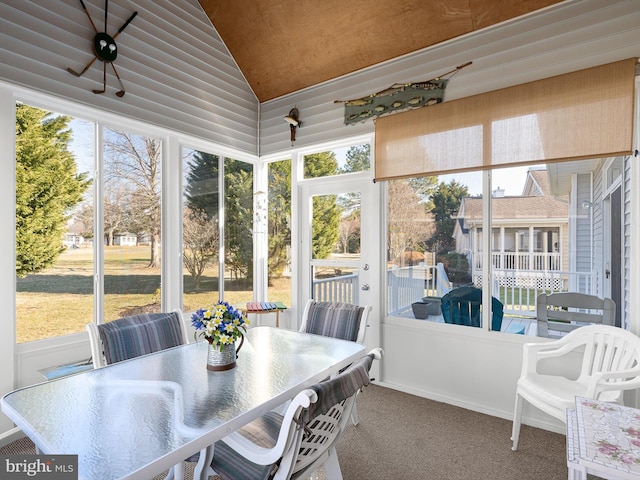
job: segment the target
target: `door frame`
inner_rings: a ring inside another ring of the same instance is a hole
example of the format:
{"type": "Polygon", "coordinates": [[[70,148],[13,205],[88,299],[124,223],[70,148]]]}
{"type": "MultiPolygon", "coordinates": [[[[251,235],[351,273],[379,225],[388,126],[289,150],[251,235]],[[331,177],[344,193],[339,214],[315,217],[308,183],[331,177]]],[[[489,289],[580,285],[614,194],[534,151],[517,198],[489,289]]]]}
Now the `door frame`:
{"type": "Polygon", "coordinates": [[[359,305],[371,305],[373,310],[370,315],[365,341],[367,348],[379,347],[380,314],[383,303],[380,263],[381,222],[380,207],[381,187],[372,181],[370,171],[360,173],[348,174],[317,178],[300,181],[297,189],[298,203],[299,235],[298,250],[299,268],[297,295],[298,305],[303,306],[310,297],[312,272],[311,265],[311,231],[312,197],[316,195],[327,195],[358,191],[361,195],[361,257],[353,264],[358,267],[359,283],[359,305]],[[369,290],[361,290],[364,284],[369,286],[369,290]]]}

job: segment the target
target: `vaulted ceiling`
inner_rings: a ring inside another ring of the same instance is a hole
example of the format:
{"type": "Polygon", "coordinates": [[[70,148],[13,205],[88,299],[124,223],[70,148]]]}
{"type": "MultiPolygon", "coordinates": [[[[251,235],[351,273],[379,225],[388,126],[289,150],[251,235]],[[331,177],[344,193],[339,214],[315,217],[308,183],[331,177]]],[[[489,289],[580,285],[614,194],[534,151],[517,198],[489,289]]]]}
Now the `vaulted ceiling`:
{"type": "Polygon", "coordinates": [[[351,72],[479,30],[560,2],[561,0],[295,0],[198,0],[228,48],[257,97],[262,102],[338,77],[351,72]]]}

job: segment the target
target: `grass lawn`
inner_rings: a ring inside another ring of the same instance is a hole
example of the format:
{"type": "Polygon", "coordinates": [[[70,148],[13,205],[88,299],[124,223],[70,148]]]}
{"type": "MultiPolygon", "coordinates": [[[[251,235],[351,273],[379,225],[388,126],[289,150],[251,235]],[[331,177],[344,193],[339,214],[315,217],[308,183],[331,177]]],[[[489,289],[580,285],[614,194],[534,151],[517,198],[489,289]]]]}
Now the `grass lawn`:
{"type": "MultiPolygon", "coordinates": [[[[93,253],[91,248],[67,249],[60,257],[56,265],[40,273],[17,279],[16,309],[17,317],[17,341],[20,343],[83,331],[86,324],[93,320],[93,253]]],[[[105,247],[105,277],[104,314],[106,320],[112,320],[120,317],[145,311],[160,311],[160,268],[148,268],[149,247],[113,247],[105,247]]],[[[184,310],[189,311],[215,303],[218,299],[217,264],[205,272],[200,289],[194,289],[191,277],[186,270],[184,279],[185,291],[183,296],[184,310]]],[[[251,287],[236,286],[228,278],[225,282],[225,299],[232,304],[242,304],[252,299],[253,293],[251,287]]],[[[290,279],[284,278],[275,280],[269,290],[270,301],[281,301],[290,306],[290,279]]]]}

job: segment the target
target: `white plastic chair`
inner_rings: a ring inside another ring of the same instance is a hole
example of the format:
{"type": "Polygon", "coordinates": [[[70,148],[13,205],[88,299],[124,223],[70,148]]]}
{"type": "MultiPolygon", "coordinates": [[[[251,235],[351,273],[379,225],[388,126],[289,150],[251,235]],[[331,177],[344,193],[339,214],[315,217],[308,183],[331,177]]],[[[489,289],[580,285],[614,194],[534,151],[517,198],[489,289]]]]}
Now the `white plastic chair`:
{"type": "MultiPolygon", "coordinates": [[[[363,345],[368,324],[368,319],[372,309],[371,305],[361,306],[338,302],[317,302],[313,299],[309,299],[305,306],[299,331],[349,340],[363,345]]],[[[356,405],[352,411],[352,424],[357,425],[359,421],[356,405]]]]}
{"type": "MultiPolygon", "coordinates": [[[[382,358],[382,349],[376,348],[337,376],[315,385],[297,395],[291,402],[283,416],[272,411],[215,444],[211,466],[214,472],[226,480],[262,480],[266,479],[283,480],[308,478],[322,466],[330,480],[343,480],[335,447],[346,426],[358,392],[369,383],[368,373],[373,360],[382,358]]],[[[202,470],[205,456],[201,454],[196,474],[202,470]]]]}
{"type": "Polygon", "coordinates": [[[562,332],[566,333],[591,323],[615,326],[616,303],[610,298],[602,298],[592,295],[574,292],[562,292],[548,295],[540,294],[536,299],[537,332],[538,336],[545,337],[560,336],[562,332]]]}
{"type": "Polygon", "coordinates": [[[575,396],[580,396],[610,402],[622,403],[623,391],[640,387],[640,338],[629,332],[617,327],[601,325],[588,325],[572,331],[560,339],[544,343],[528,343],[523,345],[523,361],[521,375],[517,384],[512,434],[513,450],[517,450],[520,430],[523,405],[525,400],[546,413],[566,423],[566,408],[575,408],[575,396]],[[539,362],[549,359],[566,357],[566,362],[572,362],[581,357],[579,374],[575,380],[558,374],[542,373],[538,372],[539,362]]]}

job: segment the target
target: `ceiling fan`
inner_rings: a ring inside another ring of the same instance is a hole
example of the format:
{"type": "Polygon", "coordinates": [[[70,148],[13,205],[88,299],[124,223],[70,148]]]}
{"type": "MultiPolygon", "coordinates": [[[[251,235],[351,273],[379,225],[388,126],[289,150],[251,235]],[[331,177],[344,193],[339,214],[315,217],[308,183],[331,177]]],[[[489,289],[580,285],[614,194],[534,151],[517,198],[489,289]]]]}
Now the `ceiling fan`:
{"type": "Polygon", "coordinates": [[[124,85],[113,63],[115,61],[118,52],[115,40],[118,36],[129,24],[137,14],[136,10],[112,37],[107,32],[108,4],[108,0],[105,0],[104,16],[104,32],[99,32],[89,13],[83,0],[80,0],[82,7],[88,18],[91,25],[96,33],[93,40],[93,48],[94,58],[79,72],[67,67],[68,72],[78,77],[84,74],[93,64],[97,60],[103,61],[103,88],[92,90],[94,94],[102,94],[106,92],[106,80],[107,64],[110,64],[117,79],[120,86],[120,90],[116,92],[116,96],[121,97],[125,94],[125,90],[124,85]]]}

